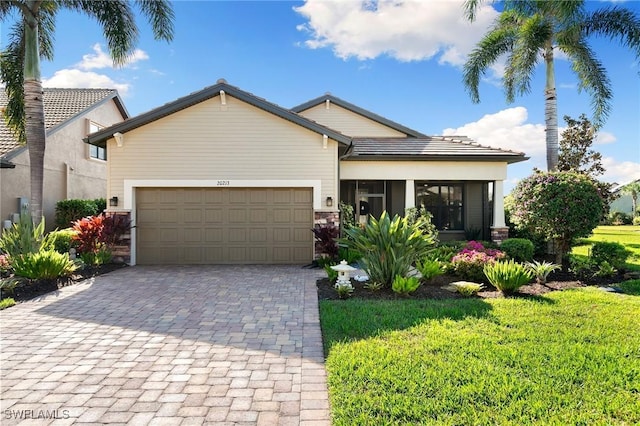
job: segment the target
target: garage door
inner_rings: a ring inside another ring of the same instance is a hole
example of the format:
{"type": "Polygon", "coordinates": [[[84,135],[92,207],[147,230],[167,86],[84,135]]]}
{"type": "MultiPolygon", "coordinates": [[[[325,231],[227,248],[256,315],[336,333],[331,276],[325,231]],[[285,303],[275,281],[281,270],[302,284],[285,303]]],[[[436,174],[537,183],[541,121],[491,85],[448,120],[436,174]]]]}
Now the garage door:
{"type": "Polygon", "coordinates": [[[137,264],[302,264],[310,262],[313,257],[313,208],[311,188],[141,188],[136,191],[137,264]]]}

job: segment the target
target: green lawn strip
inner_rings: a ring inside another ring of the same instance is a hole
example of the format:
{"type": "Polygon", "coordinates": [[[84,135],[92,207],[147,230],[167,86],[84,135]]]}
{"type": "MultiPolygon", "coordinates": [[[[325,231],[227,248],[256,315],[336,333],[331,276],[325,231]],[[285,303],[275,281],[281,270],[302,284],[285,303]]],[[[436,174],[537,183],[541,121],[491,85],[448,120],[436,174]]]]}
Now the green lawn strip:
{"type": "Polygon", "coordinates": [[[539,299],[518,299],[427,301],[322,301],[321,306],[323,333],[328,352],[327,367],[333,420],[336,425],[371,424],[633,424],[640,422],[640,335],[637,331],[637,319],[640,315],[640,299],[632,296],[604,293],[594,288],[557,292],[539,299]]]}
{"type": "Polygon", "coordinates": [[[593,234],[589,238],[580,240],[580,245],[574,247],[571,253],[583,256],[588,256],[592,244],[599,241],[616,242],[624,245],[632,254],[625,265],[631,270],[640,270],[640,226],[623,225],[625,226],[600,226],[595,229],[593,234]]]}
{"type": "Polygon", "coordinates": [[[640,279],[636,280],[631,280],[620,283],[615,286],[615,287],[619,289],[626,294],[640,296],[640,279]]]}

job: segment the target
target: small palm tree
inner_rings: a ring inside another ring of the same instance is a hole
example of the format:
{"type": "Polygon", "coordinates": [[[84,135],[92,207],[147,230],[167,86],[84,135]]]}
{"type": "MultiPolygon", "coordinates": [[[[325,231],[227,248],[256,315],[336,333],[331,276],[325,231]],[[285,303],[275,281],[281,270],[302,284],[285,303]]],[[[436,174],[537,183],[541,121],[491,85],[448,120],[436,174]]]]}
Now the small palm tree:
{"type": "MultiPolygon", "coordinates": [[[[480,41],[470,55],[464,67],[464,83],[473,101],[480,101],[478,88],[481,76],[503,55],[507,54],[507,62],[503,81],[507,102],[513,102],[515,96],[529,93],[531,79],[537,64],[542,60],[545,64],[546,82],[544,91],[546,132],[547,166],[549,171],[557,170],[558,160],[558,126],[554,63],[556,49],[568,56],[579,82],[579,87],[591,94],[595,126],[600,127],[609,113],[612,94],[609,80],[605,68],[589,45],[589,37],[597,35],[616,40],[633,51],[640,58],[640,17],[631,10],[618,6],[605,6],[593,11],[587,11],[583,0],[562,0],[547,1],[525,0],[506,0],[502,2],[503,10],[496,22],[480,41]]],[[[466,0],[465,5],[466,17],[472,22],[483,0],[466,0]]]]}
{"type": "MultiPolygon", "coordinates": [[[[30,161],[30,181],[31,191],[30,210],[32,218],[39,222],[42,217],[42,211],[44,158],[46,142],[42,83],[40,73],[40,59],[53,59],[53,38],[56,14],[63,9],[72,10],[96,19],[103,30],[111,56],[115,65],[123,65],[134,50],[138,37],[138,29],[135,23],[135,15],[130,2],[125,0],[92,1],[66,0],[45,1],[41,0],[1,0],[0,5],[0,21],[4,19],[16,10],[23,19],[14,26],[8,47],[0,55],[0,78],[5,84],[9,102],[5,114],[8,123],[20,141],[27,144],[30,161]]],[[[141,0],[135,2],[142,13],[149,21],[156,39],[172,40],[173,35],[173,9],[167,0],[141,0]]]]}

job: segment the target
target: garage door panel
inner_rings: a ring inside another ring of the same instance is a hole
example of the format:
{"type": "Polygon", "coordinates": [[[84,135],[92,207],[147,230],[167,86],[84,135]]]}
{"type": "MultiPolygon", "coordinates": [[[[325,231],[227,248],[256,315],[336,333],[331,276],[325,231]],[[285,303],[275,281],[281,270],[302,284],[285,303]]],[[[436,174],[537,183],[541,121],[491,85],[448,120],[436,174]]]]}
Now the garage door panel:
{"type": "Polygon", "coordinates": [[[308,188],[143,188],[136,191],[137,261],[141,264],[205,264],[228,263],[246,264],[255,263],[308,263],[313,257],[313,235],[310,230],[313,226],[312,189],[308,188]]]}

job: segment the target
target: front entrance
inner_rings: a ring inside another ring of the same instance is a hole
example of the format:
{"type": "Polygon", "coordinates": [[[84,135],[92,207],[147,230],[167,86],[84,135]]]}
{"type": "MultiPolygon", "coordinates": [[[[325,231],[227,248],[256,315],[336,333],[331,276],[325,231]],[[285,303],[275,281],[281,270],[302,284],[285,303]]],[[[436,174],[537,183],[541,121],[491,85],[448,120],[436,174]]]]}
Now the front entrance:
{"type": "Polygon", "coordinates": [[[379,218],[383,211],[387,211],[391,215],[404,215],[404,181],[370,180],[341,180],[340,197],[341,201],[354,207],[355,219],[356,223],[367,224],[369,217],[379,218]]]}

